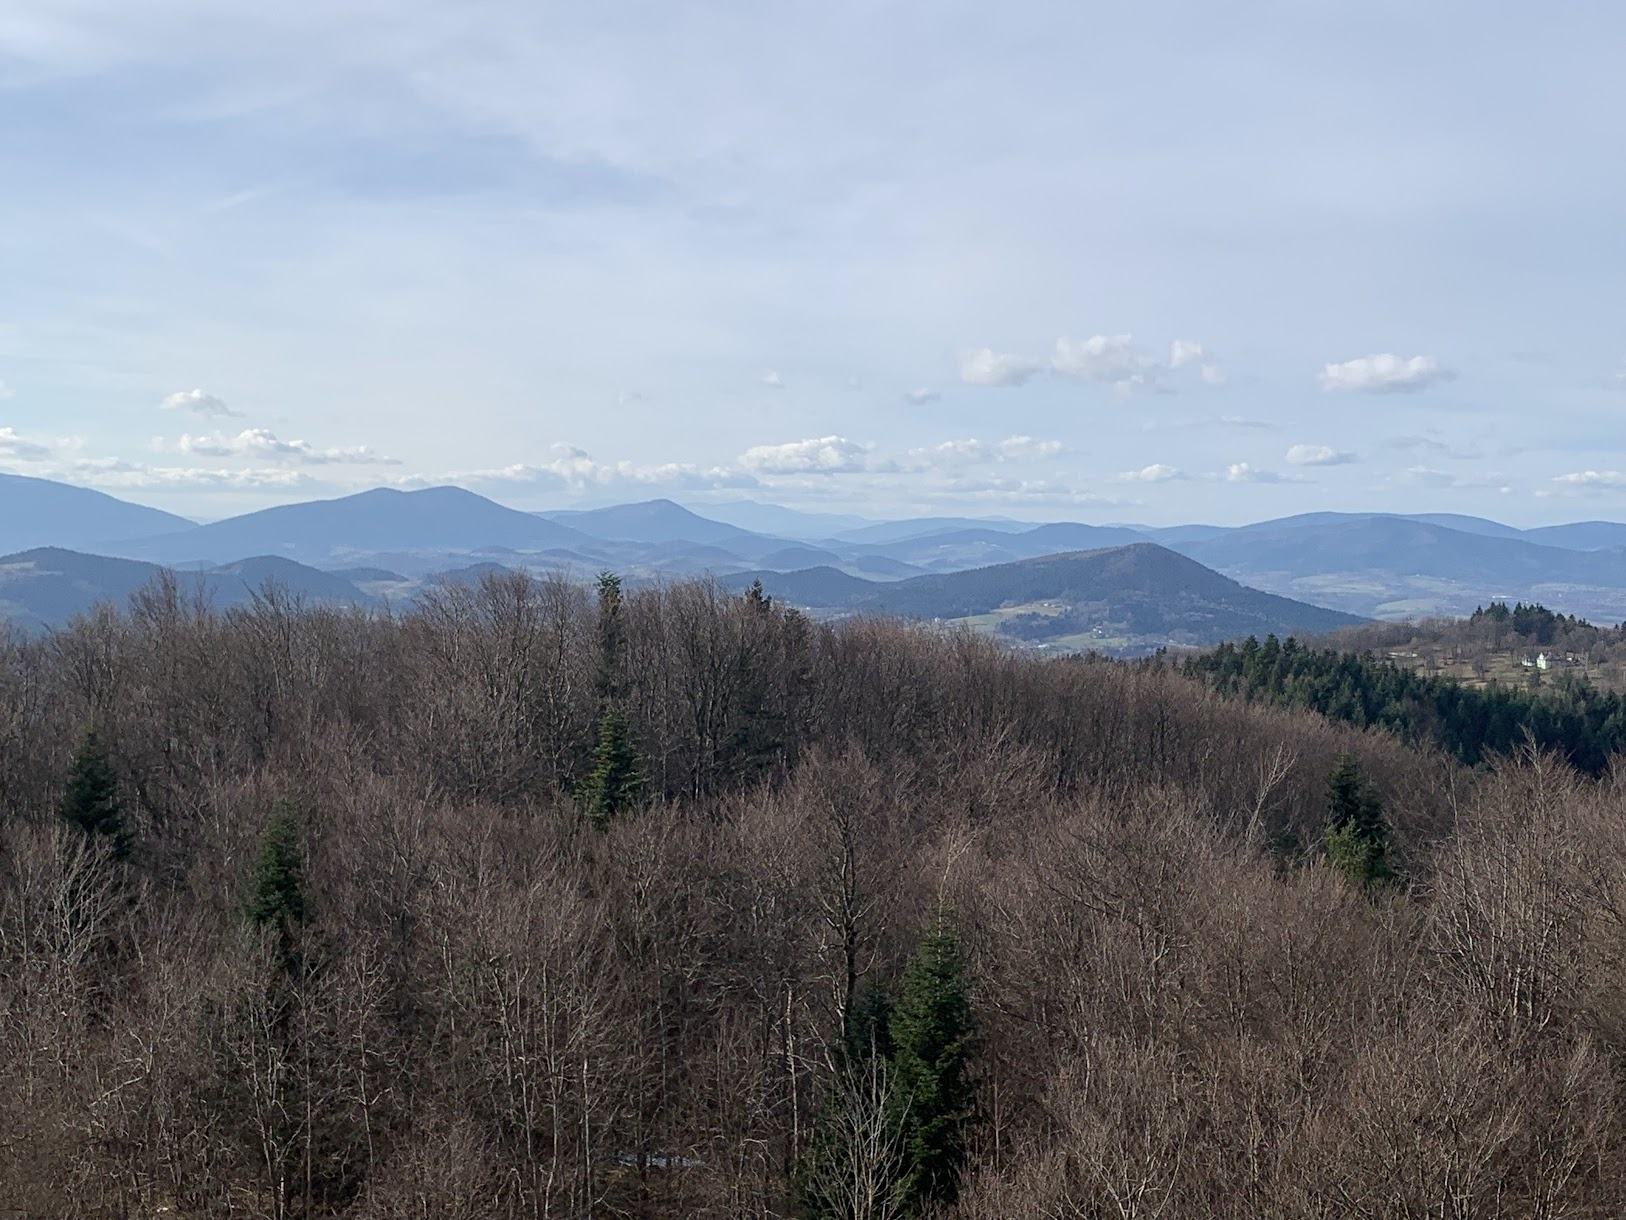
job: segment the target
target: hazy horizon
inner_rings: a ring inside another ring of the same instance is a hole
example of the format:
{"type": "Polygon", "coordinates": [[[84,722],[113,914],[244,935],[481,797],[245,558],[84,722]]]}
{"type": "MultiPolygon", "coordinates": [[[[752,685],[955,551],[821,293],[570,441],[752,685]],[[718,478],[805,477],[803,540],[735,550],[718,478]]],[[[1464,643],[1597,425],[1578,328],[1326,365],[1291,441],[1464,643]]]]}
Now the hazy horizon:
{"type": "Polygon", "coordinates": [[[527,510],[667,497],[691,504],[736,495],[814,511],[1229,524],[1308,511],[1464,512],[1525,525],[1626,515],[1626,296],[1620,292],[1626,177],[1616,67],[1626,11],[1590,2],[1538,23],[1464,3],[1086,9],[1061,4],[831,5],[746,12],[715,4],[550,11],[502,0],[452,14],[423,0],[221,7],[194,0],[13,0],[0,30],[0,144],[0,470],[67,480],[200,519],[381,485],[458,484],[527,510]]]}

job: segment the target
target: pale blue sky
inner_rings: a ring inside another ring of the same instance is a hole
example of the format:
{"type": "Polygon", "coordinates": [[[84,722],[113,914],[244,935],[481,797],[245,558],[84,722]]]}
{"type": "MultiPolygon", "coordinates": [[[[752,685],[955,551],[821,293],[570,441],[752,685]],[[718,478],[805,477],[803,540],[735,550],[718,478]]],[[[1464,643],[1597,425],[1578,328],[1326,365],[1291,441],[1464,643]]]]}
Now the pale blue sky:
{"type": "Polygon", "coordinates": [[[431,3],[426,0],[0,0],[0,469],[67,479],[199,517],[372,486],[457,482],[524,508],[669,495],[695,504],[729,495],[878,514],[951,511],[1052,519],[1231,522],[1319,508],[1466,511],[1523,523],[1626,514],[1626,9],[1617,3],[895,3],[431,3]]]}

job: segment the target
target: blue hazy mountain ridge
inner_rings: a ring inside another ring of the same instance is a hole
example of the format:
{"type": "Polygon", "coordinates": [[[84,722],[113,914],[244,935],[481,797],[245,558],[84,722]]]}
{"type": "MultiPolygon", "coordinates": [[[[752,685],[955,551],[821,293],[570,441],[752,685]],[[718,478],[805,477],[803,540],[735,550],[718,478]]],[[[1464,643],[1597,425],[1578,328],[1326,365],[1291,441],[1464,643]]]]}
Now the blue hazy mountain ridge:
{"type": "MultiPolygon", "coordinates": [[[[0,541],[12,540],[6,551],[49,546],[183,567],[204,567],[270,554],[319,568],[378,568],[420,582],[436,572],[489,561],[534,571],[561,570],[583,578],[608,567],[634,579],[832,566],[854,576],[895,580],[1010,563],[1024,559],[1151,540],[1262,590],[1355,613],[1394,617],[1435,613],[1463,614],[1490,597],[1541,601],[1553,608],[1610,622],[1626,616],[1626,523],[1591,521],[1524,529],[1461,514],[1307,513],[1236,527],[1195,524],[1167,527],[1032,522],[940,516],[824,528],[853,518],[777,509],[777,521],[795,528],[764,534],[707,515],[740,511],[740,504],[686,507],[665,499],[545,514],[518,511],[461,488],[379,489],[334,499],[290,504],[203,525],[95,492],[45,480],[0,475],[0,541]]],[[[751,505],[753,519],[775,515],[772,505],[751,505]]]]}
{"type": "Polygon", "coordinates": [[[121,500],[98,491],[44,479],[0,473],[0,554],[47,546],[93,548],[117,539],[163,535],[193,529],[197,523],[176,515],[121,500]]]}
{"type": "Polygon", "coordinates": [[[884,544],[911,540],[928,536],[966,530],[992,530],[1004,533],[1016,533],[1033,528],[1034,523],[981,518],[931,517],[880,522],[840,532],[832,537],[845,542],[863,544],[884,544]]]}
{"type": "Polygon", "coordinates": [[[769,536],[704,517],[670,500],[658,499],[589,510],[563,510],[536,514],[596,539],[659,543],[679,541],[727,546],[734,543],[756,544],[760,541],[770,542],[773,548],[783,548],[789,540],[769,536]]]}
{"type": "Polygon", "coordinates": [[[412,491],[376,489],[341,498],[283,505],[154,538],[124,540],[111,554],[163,563],[228,562],[248,555],[273,554],[310,563],[329,562],[346,557],[410,551],[464,552],[499,545],[525,550],[574,546],[592,541],[587,535],[561,524],[506,507],[459,487],[438,487],[412,491]]]}
{"type": "Polygon", "coordinates": [[[1626,524],[1606,521],[1586,521],[1525,530],[1520,535],[1524,540],[1568,549],[1590,551],[1626,546],[1626,524]]]}
{"type": "MultiPolygon", "coordinates": [[[[81,553],[60,548],[38,548],[0,558],[0,618],[28,628],[57,627],[105,602],[121,609],[138,590],[152,586],[164,568],[149,562],[81,553]]],[[[256,556],[204,571],[175,572],[182,593],[189,598],[199,594],[218,611],[250,603],[255,595],[273,586],[308,603],[365,606],[374,602],[350,580],[275,556],[256,556]]]]}
{"type": "Polygon", "coordinates": [[[1050,611],[1061,607],[1067,635],[1097,627],[1137,635],[1212,644],[1246,634],[1318,634],[1361,621],[1360,617],[1249,588],[1167,548],[1144,541],[1125,546],[1048,556],[954,573],[926,575],[889,583],[865,581],[829,567],[785,574],[768,572],[745,573],[728,578],[727,585],[739,589],[758,579],[769,594],[815,610],[881,613],[909,619],[964,619],[1000,610],[1048,604],[1050,611]]]}
{"type": "Polygon", "coordinates": [[[751,500],[737,500],[704,505],[700,511],[704,517],[754,532],[788,538],[800,541],[818,541],[838,536],[844,531],[875,524],[873,519],[853,514],[803,511],[751,500]]]}
{"type": "Polygon", "coordinates": [[[1396,517],[1354,517],[1314,526],[1268,523],[1240,528],[1207,540],[1179,544],[1174,548],[1210,567],[1241,571],[1280,572],[1299,577],[1353,571],[1382,572],[1462,582],[1482,582],[1488,587],[1514,583],[1526,586],[1549,583],[1626,586],[1626,551],[1579,551],[1513,538],[1461,531],[1419,520],[1396,517]]]}
{"type": "Polygon", "coordinates": [[[720,549],[710,560],[719,563],[762,563],[769,555],[801,546],[802,540],[763,534],[708,519],[672,501],[661,499],[591,510],[551,512],[538,515],[605,543],[624,542],[669,548],[680,543],[720,549]]]}

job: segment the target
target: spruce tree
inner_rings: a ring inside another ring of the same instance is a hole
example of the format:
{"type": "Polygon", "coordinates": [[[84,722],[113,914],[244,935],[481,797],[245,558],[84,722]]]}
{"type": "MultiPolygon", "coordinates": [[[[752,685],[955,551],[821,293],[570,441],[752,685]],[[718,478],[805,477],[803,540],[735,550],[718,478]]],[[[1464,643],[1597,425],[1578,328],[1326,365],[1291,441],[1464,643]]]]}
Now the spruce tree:
{"type": "Polygon", "coordinates": [[[1389,879],[1392,875],[1388,860],[1388,830],[1383,815],[1381,800],[1353,757],[1343,755],[1329,776],[1327,817],[1324,838],[1329,861],[1353,882],[1365,888],[1389,879]]]}
{"type": "Polygon", "coordinates": [[[635,746],[624,709],[626,686],[623,676],[624,627],[621,578],[606,570],[598,577],[598,627],[599,659],[596,682],[601,704],[596,739],[588,774],[576,787],[575,796],[582,813],[602,828],[616,815],[636,805],[643,791],[642,761],[635,746]]]}
{"type": "Polygon", "coordinates": [[[596,677],[597,690],[602,702],[617,702],[625,696],[625,687],[622,675],[622,658],[625,640],[621,578],[608,570],[599,574],[597,585],[598,601],[598,631],[599,659],[596,677]]]}
{"type": "Polygon", "coordinates": [[[625,715],[617,705],[607,707],[600,717],[597,744],[593,753],[591,771],[577,789],[576,795],[583,814],[602,827],[618,814],[635,806],[642,795],[643,782],[640,757],[632,739],[625,715]]]}
{"type": "Polygon", "coordinates": [[[299,834],[298,816],[292,803],[283,797],[274,804],[270,820],[261,835],[252,870],[245,910],[248,921],[257,928],[278,930],[287,941],[308,917],[299,834]]]}
{"type": "Polygon", "coordinates": [[[935,926],[926,933],[907,967],[901,993],[888,1025],[893,1045],[891,1105],[903,1138],[903,1162],[894,1197],[907,1214],[915,1214],[927,1203],[954,1203],[966,1154],[966,1140],[973,1113],[973,1088],[967,1068],[975,1030],[963,952],[948,911],[941,910],[935,926]]]}
{"type": "Polygon", "coordinates": [[[128,858],[131,842],[117,790],[117,778],[96,730],[92,727],[86,731],[71,763],[68,780],[58,807],[58,814],[62,821],[89,837],[102,838],[110,842],[115,857],[122,860],[128,858]]]}

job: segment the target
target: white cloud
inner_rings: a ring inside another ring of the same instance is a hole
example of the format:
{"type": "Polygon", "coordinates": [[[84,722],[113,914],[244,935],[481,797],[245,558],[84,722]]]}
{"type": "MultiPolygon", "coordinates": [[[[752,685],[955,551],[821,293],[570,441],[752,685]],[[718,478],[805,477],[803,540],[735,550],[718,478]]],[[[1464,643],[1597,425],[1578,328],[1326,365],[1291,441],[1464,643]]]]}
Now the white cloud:
{"type": "Polygon", "coordinates": [[[1002,459],[1044,459],[1054,457],[1062,453],[1065,447],[1062,442],[1055,440],[1041,440],[1025,435],[1016,435],[999,442],[997,449],[998,456],[1002,459]]]}
{"type": "Polygon", "coordinates": [[[1204,384],[1214,387],[1225,385],[1228,379],[1225,371],[1213,354],[1202,344],[1192,340],[1176,339],[1171,343],[1168,367],[1173,370],[1200,363],[1199,375],[1204,384]]]}
{"type": "Polygon", "coordinates": [[[762,375],[761,380],[762,384],[768,387],[776,389],[785,389],[785,384],[780,373],[775,370],[768,370],[762,375]]]}
{"type": "Polygon", "coordinates": [[[54,455],[55,450],[53,446],[37,441],[27,439],[16,432],[13,427],[0,427],[0,457],[9,458],[19,461],[32,462],[48,460],[54,455]]]}
{"type": "Polygon", "coordinates": [[[1391,482],[1405,485],[1420,486],[1436,489],[1458,489],[1493,490],[1500,494],[1511,494],[1515,488],[1506,481],[1506,476],[1495,471],[1465,477],[1451,472],[1422,465],[1413,465],[1393,476],[1391,482]]]}
{"type": "Polygon", "coordinates": [[[1239,462],[1228,465],[1224,475],[1225,481],[1236,483],[1275,484],[1304,481],[1272,471],[1254,468],[1248,462],[1239,462]]]}
{"type": "Polygon", "coordinates": [[[1319,378],[1323,391],[1349,391],[1371,393],[1400,393],[1417,392],[1453,378],[1455,372],[1441,367],[1434,357],[1420,355],[1407,359],[1388,352],[1325,365],[1319,378]]]}
{"type": "Polygon", "coordinates": [[[981,348],[962,353],[959,362],[960,379],[968,384],[992,387],[1012,387],[1024,384],[1040,372],[1043,366],[1039,362],[1014,354],[996,352],[989,348],[981,348]]]}
{"type": "Polygon", "coordinates": [[[184,411],[211,418],[241,418],[241,413],[230,408],[223,400],[200,389],[172,393],[165,397],[160,404],[161,410],[184,411]]]}
{"type": "Polygon", "coordinates": [[[1611,471],[1586,470],[1558,475],[1553,481],[1573,486],[1581,486],[1615,488],[1626,487],[1626,473],[1611,471]]]}
{"type": "Polygon", "coordinates": [[[1134,471],[1123,472],[1117,477],[1123,481],[1130,481],[1154,483],[1179,480],[1185,477],[1178,468],[1162,463],[1155,463],[1134,471]]]}
{"type": "Polygon", "coordinates": [[[1135,346],[1132,336],[1127,334],[1108,336],[1099,334],[1084,340],[1058,339],[1051,360],[1052,368],[1059,373],[1090,383],[1109,384],[1121,392],[1154,387],[1162,366],[1135,346]]]}
{"type": "Polygon", "coordinates": [[[912,469],[926,469],[945,464],[985,463],[1024,460],[1045,460],[1061,454],[1066,447],[1058,440],[1040,440],[1026,435],[1015,435],[998,442],[985,442],[975,438],[946,441],[934,446],[910,450],[906,456],[912,469]]]}
{"type": "Polygon", "coordinates": [[[514,463],[503,467],[449,472],[435,475],[413,475],[393,480],[396,486],[419,487],[448,483],[525,485],[577,491],[621,487],[663,486],[686,490],[713,490],[725,488],[753,488],[761,486],[755,478],[743,472],[723,467],[704,468],[684,463],[641,465],[629,461],[599,462],[584,448],[559,441],[549,447],[554,460],[543,463],[514,463]]]}
{"type": "Polygon", "coordinates": [[[208,458],[244,458],[288,462],[307,465],[350,464],[355,465],[399,465],[398,460],[378,454],[368,446],[319,449],[302,440],[283,441],[267,428],[246,429],[234,437],[217,434],[206,436],[183,435],[172,444],[161,439],[154,443],[155,449],[208,458]]]}
{"type": "Polygon", "coordinates": [[[10,386],[2,379],[0,379],[0,400],[9,398],[13,396],[14,392],[10,386]]]}
{"type": "Polygon", "coordinates": [[[87,460],[74,463],[68,472],[78,480],[99,486],[121,488],[253,490],[296,490],[310,487],[314,481],[305,471],[286,469],[219,469],[149,466],[114,460],[87,460]]]}
{"type": "Polygon", "coordinates": [[[904,397],[911,405],[926,405],[938,401],[942,396],[936,391],[929,388],[921,387],[906,393],[904,397]]]}
{"type": "Polygon", "coordinates": [[[863,446],[844,437],[832,435],[820,438],[812,438],[775,445],[761,445],[748,448],[738,459],[739,466],[753,475],[833,474],[857,472],[868,468],[868,450],[863,446]]]}
{"type": "Polygon", "coordinates": [[[1297,444],[1288,449],[1284,458],[1290,464],[1302,466],[1328,466],[1354,463],[1360,459],[1354,454],[1338,450],[1326,445],[1297,444]]]}

